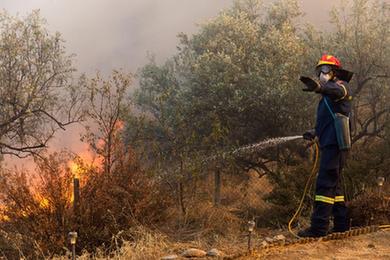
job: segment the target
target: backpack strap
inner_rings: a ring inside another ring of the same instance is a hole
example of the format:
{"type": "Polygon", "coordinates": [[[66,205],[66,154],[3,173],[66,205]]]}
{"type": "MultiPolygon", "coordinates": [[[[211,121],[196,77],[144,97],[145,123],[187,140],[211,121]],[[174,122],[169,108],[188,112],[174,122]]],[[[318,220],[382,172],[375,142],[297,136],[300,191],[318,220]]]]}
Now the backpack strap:
{"type": "Polygon", "coordinates": [[[329,111],[333,118],[334,120],[336,117],[329,104],[327,100],[327,97],[325,96],[323,96],[324,101],[329,111]]]}

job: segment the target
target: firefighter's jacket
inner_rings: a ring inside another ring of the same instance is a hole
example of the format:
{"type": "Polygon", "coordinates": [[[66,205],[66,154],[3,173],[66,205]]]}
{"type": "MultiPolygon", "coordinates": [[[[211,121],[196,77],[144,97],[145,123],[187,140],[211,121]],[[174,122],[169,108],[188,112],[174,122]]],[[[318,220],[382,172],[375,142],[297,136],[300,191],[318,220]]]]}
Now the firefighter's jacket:
{"type": "Polygon", "coordinates": [[[327,97],[327,101],[334,113],[340,113],[349,117],[351,113],[351,102],[352,96],[346,82],[337,80],[331,80],[326,83],[321,85],[321,89],[318,91],[322,96],[317,109],[317,116],[316,120],[315,133],[319,140],[320,148],[333,145],[338,145],[337,141],[336,132],[333,121],[334,120],[324,101],[324,98],[327,97]]]}

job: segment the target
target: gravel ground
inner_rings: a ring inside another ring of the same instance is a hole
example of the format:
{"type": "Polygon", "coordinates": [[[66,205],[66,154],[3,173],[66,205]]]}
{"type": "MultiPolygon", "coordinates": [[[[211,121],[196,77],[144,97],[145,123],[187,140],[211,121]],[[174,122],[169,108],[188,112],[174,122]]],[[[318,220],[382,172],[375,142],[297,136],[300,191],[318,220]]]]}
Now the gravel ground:
{"type": "Polygon", "coordinates": [[[245,260],[254,259],[298,259],[302,260],[311,259],[319,259],[323,260],[326,259],[332,260],[361,259],[390,259],[390,231],[379,231],[379,232],[347,238],[342,240],[336,240],[324,242],[318,242],[301,245],[295,245],[270,249],[260,253],[255,256],[240,258],[245,260]]]}

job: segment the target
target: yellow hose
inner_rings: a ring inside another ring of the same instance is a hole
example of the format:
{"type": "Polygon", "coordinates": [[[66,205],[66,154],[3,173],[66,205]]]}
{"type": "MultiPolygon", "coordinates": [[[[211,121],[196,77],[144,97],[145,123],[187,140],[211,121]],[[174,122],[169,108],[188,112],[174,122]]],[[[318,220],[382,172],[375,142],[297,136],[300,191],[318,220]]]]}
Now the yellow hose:
{"type": "Polygon", "coordinates": [[[297,238],[299,238],[299,236],[294,233],[291,226],[296,217],[299,215],[302,209],[303,204],[304,200],[309,188],[311,180],[313,177],[315,175],[319,157],[319,147],[317,142],[314,142],[315,148],[315,160],[309,177],[305,185],[304,191],[298,207],[292,218],[290,220],[288,224],[288,229],[291,234],[297,238]]]}
{"type": "MultiPolygon", "coordinates": [[[[314,142],[315,148],[315,159],[311,172],[307,181],[305,185],[304,191],[298,207],[292,218],[290,220],[288,224],[288,229],[291,234],[296,238],[300,238],[299,236],[294,233],[291,226],[294,221],[300,213],[302,209],[303,203],[308,191],[310,184],[311,181],[314,175],[315,175],[319,157],[319,147],[317,142],[314,142]]],[[[390,224],[386,224],[388,225],[380,225],[379,228],[383,230],[387,230],[390,229],[390,224]]]]}

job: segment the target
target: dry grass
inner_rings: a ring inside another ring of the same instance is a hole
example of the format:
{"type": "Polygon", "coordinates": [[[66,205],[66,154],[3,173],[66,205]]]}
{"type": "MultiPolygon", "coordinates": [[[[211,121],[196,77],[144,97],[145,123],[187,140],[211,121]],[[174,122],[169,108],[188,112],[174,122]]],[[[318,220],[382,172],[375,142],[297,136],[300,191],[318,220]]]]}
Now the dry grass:
{"type": "MultiPolygon", "coordinates": [[[[350,215],[351,220],[352,218],[352,226],[362,226],[378,224],[386,224],[390,222],[390,199],[389,192],[390,191],[386,190],[380,194],[378,190],[373,190],[360,195],[349,203],[350,215]]],[[[385,187],[388,189],[390,187],[385,187]]]]}
{"type": "MultiPolygon", "coordinates": [[[[212,244],[210,244],[200,238],[198,240],[194,240],[190,242],[174,242],[165,235],[157,231],[153,231],[144,227],[140,226],[129,231],[133,234],[133,241],[117,241],[121,246],[118,245],[117,249],[109,254],[102,249],[97,249],[95,253],[84,252],[81,256],[78,257],[79,260],[96,259],[98,260],[103,259],[130,259],[134,260],[157,259],[167,255],[174,254],[180,255],[185,250],[189,248],[198,248],[204,250],[208,250],[214,247],[226,252],[231,252],[234,247],[236,251],[243,247],[246,240],[238,241],[236,237],[220,237],[212,244]]],[[[69,259],[70,253],[69,251],[65,256],[59,256],[52,258],[55,260],[62,260],[69,259]]]]}
{"type": "Polygon", "coordinates": [[[191,229],[202,231],[201,236],[204,237],[211,234],[226,235],[239,231],[243,221],[232,212],[234,209],[227,207],[223,206],[215,207],[210,203],[204,203],[200,204],[193,205],[189,211],[186,217],[186,221],[191,229]]]}
{"type": "MultiPolygon", "coordinates": [[[[160,259],[161,257],[174,254],[179,255],[189,248],[198,248],[206,251],[216,247],[227,254],[231,254],[246,249],[247,241],[245,236],[240,235],[236,236],[232,235],[224,237],[223,236],[217,237],[213,243],[204,241],[200,238],[189,242],[174,242],[166,236],[162,234],[142,227],[138,227],[134,237],[135,241],[121,241],[124,243],[116,251],[108,254],[102,250],[98,249],[96,253],[91,253],[85,252],[77,258],[80,260],[95,259],[99,260],[104,259],[130,259],[135,260],[160,259]]],[[[68,259],[69,253],[65,256],[52,258],[55,260],[63,260],[68,259]]]]}
{"type": "MultiPolygon", "coordinates": [[[[85,252],[77,258],[81,260],[88,259],[105,259],[109,258],[114,259],[132,259],[136,260],[147,259],[157,259],[166,252],[170,253],[174,253],[178,245],[174,245],[170,242],[168,238],[162,234],[155,231],[152,231],[144,227],[140,226],[133,229],[128,231],[128,232],[133,234],[133,241],[123,241],[122,239],[113,237],[113,242],[118,244],[115,251],[108,253],[103,249],[98,248],[95,253],[85,252]]],[[[59,256],[52,258],[55,260],[64,259],[68,259],[70,252],[69,252],[64,256],[59,256]]]]}

